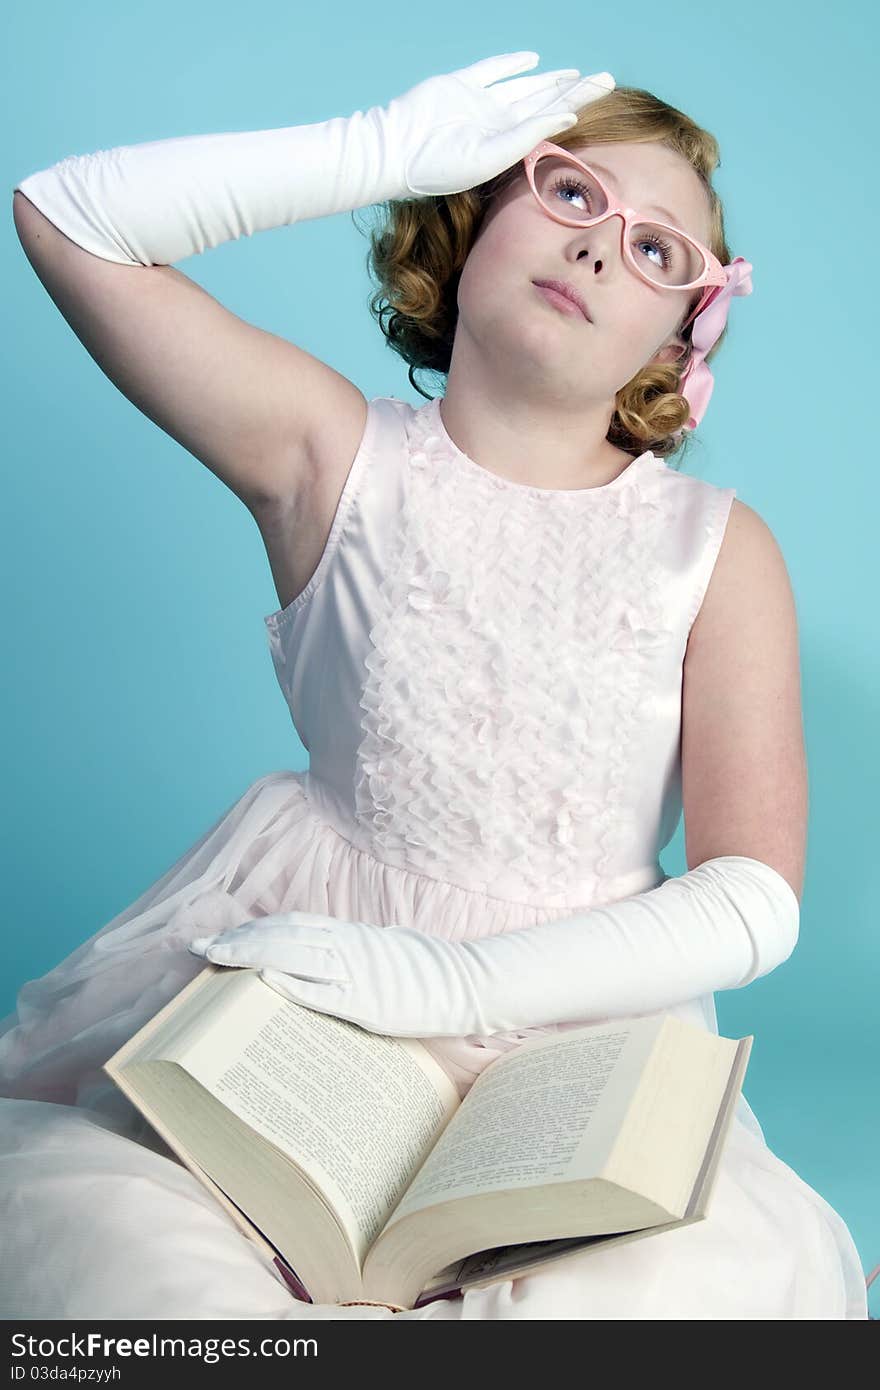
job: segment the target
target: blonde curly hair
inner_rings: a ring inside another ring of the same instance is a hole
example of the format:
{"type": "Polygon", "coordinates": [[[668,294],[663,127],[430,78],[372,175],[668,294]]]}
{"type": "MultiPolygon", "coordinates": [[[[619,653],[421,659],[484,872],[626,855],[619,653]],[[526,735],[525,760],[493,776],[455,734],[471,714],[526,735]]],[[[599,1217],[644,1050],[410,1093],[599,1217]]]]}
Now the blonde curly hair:
{"type": "MultiPolygon", "coordinates": [[[[480,186],[454,194],[390,201],[377,205],[384,210],[382,224],[371,229],[367,268],[378,287],[368,304],[391,348],[409,364],[408,381],[426,399],[433,398],[413,379],[416,370],[448,375],[458,315],[457,292],[462,270],[491,201],[507,189],[523,168],[521,161],[480,186]]],[[[620,86],[580,110],[578,123],[551,139],[562,148],[616,142],[657,142],[683,156],[699,176],[708,196],[711,233],[707,244],[723,266],[733,259],[726,241],[722,203],[710,180],[721,161],[717,139],[680,111],[644,89],[620,86]]],[[[636,456],[648,449],[666,459],[685,450],[691,435],[681,432],[691,412],[678,387],[692,357],[691,324],[679,334],[686,345],[683,355],[673,362],[647,364],[617,392],[616,405],[606,438],[613,445],[636,456]]],[[[727,326],[705,359],[710,363],[726,337],[727,326]]],[[[696,292],[682,318],[686,318],[700,297],[696,292]]]]}

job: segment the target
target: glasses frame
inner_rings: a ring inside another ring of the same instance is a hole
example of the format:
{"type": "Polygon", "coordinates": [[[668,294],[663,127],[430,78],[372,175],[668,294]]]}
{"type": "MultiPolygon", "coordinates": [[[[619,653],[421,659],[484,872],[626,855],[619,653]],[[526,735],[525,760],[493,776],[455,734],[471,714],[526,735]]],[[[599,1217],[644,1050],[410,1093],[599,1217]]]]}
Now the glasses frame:
{"type": "Polygon", "coordinates": [[[533,195],[543,213],[563,225],[585,228],[597,226],[615,215],[622,218],[621,242],[624,260],[638,276],[653,288],[679,293],[704,287],[704,292],[682,326],[686,327],[714,296],[715,288],[727,285],[727,274],[721,263],[708,248],[678,227],[663,223],[632,208],[617,204],[610,191],[593,169],[564,148],[546,140],[540,142],[523,160],[526,176],[533,195]],[[639,267],[629,244],[629,229],[637,222],[648,222],[687,240],[701,255],[703,262],[703,272],[691,283],[681,286],[664,285],[652,279],[639,267]],[[559,157],[588,174],[602,189],[608,205],[607,209],[595,219],[572,219],[551,211],[541,199],[535,184],[534,168],[539,159],[548,155],[559,157]]]}

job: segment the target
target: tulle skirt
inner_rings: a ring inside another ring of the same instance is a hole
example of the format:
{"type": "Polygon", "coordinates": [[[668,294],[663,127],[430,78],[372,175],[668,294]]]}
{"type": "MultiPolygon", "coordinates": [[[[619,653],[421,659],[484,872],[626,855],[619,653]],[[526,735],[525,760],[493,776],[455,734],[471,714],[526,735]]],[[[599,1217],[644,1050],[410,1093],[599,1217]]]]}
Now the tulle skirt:
{"type": "MultiPolygon", "coordinates": [[[[769,1148],[749,1104],[740,1096],[706,1220],[633,1243],[582,1253],[553,1267],[403,1312],[367,1305],[311,1305],[295,1298],[271,1262],[241,1231],[100,1070],[107,1058],[202,969],[204,962],[186,949],[193,937],[218,932],[267,913],[300,909],[383,925],[409,925],[455,939],[507,930],[549,919],[559,913],[495,899],[380,862],[356,848],[318,817],[308,797],[306,773],[279,770],[258,779],[154,885],[46,975],[21,987],[15,1012],[0,1023],[0,1224],[4,1232],[0,1292],[0,1317],[10,1318],[497,1319],[868,1318],[865,1279],[856,1246],[842,1217],[769,1148]]],[[[423,1039],[463,1095],[486,1064],[529,1037],[578,1022],[482,1038],[423,1039]]],[[[674,1012],[715,1030],[714,1009],[696,1000],[674,1012]]]]}

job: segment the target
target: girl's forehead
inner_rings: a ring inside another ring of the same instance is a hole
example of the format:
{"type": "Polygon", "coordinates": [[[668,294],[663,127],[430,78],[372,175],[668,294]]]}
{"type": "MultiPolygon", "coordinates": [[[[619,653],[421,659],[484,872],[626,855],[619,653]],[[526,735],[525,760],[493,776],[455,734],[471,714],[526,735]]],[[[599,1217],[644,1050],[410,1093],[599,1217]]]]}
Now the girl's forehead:
{"type": "Polygon", "coordinates": [[[569,151],[579,157],[585,157],[591,155],[603,155],[608,156],[607,163],[621,162],[624,167],[634,151],[636,147],[630,144],[625,145],[619,142],[609,142],[607,143],[586,143],[567,147],[569,151]]]}
{"type": "Polygon", "coordinates": [[[693,172],[688,163],[681,155],[656,143],[646,142],[639,144],[614,142],[608,143],[583,144],[567,148],[567,152],[586,162],[600,164],[623,180],[641,181],[650,180],[652,185],[659,180],[664,182],[686,180],[693,172]]]}

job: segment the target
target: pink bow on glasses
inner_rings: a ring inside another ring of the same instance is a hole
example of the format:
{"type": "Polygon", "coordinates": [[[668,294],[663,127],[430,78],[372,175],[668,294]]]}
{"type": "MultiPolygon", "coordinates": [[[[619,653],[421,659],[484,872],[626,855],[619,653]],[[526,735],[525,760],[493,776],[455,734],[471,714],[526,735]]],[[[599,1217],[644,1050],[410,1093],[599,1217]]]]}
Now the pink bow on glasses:
{"type": "Polygon", "coordinates": [[[714,376],[705,361],[706,355],[717,342],[725,326],[733,295],[751,295],[753,288],[751,278],[753,266],[742,257],[738,256],[723,269],[727,272],[727,282],[704,309],[694,319],[692,332],[693,356],[678,388],[689,404],[691,413],[689,419],[680,432],[695,429],[705,413],[714,387],[714,376]]]}

